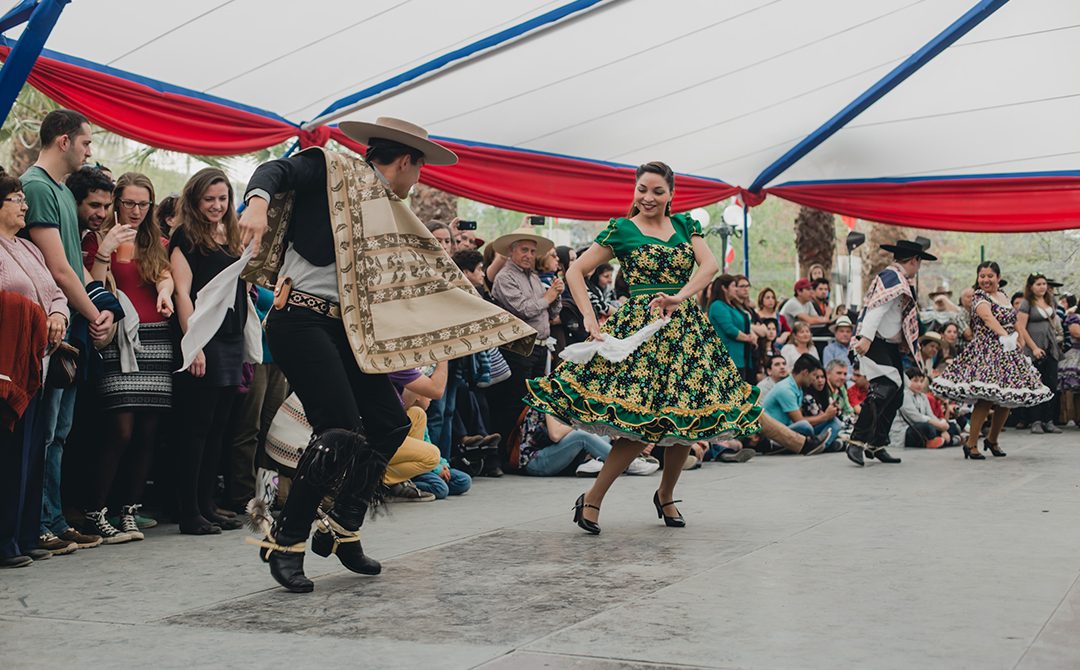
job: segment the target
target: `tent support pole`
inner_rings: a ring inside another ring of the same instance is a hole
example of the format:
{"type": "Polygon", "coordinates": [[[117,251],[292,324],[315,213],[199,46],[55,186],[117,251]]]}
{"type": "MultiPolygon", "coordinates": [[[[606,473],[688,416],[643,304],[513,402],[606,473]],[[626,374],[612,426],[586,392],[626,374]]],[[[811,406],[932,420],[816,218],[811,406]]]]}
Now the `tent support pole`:
{"type": "Polygon", "coordinates": [[[0,71],[0,116],[5,122],[18,95],[26,81],[51,32],[64,8],[71,0],[41,0],[30,16],[26,29],[11,51],[0,71]]]}

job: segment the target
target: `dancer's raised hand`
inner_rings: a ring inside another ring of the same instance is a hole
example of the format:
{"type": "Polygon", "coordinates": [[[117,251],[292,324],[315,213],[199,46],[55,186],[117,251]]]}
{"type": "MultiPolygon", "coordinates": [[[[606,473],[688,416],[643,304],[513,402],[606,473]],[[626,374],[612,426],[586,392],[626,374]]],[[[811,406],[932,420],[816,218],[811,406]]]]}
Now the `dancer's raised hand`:
{"type": "Polygon", "coordinates": [[[268,205],[267,201],[258,196],[250,198],[239,220],[239,226],[242,247],[246,247],[249,242],[253,242],[253,255],[258,255],[261,245],[261,240],[268,227],[267,215],[268,205]]]}

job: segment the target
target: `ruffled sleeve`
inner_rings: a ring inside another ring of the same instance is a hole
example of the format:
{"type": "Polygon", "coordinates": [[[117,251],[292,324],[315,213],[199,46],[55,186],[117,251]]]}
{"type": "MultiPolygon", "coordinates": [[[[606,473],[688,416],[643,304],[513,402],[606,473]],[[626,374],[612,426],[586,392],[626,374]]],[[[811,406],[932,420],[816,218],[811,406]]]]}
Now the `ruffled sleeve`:
{"type": "Polygon", "coordinates": [[[672,219],[680,224],[688,240],[694,236],[704,237],[701,225],[698,221],[694,219],[687,213],[673,215],[672,219]]]}
{"type": "Polygon", "coordinates": [[[619,256],[619,252],[622,246],[621,242],[620,227],[620,223],[621,219],[610,218],[609,224],[594,240],[597,244],[608,247],[617,256],[619,256]]]}

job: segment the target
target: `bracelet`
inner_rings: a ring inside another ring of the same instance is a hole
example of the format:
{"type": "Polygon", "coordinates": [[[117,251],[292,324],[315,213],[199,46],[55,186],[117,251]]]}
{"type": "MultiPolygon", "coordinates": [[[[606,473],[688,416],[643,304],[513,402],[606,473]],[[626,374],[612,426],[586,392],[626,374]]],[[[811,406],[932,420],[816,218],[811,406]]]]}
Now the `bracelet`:
{"type": "Polygon", "coordinates": [[[107,264],[111,262],[111,259],[108,257],[104,257],[100,254],[96,254],[95,257],[96,260],[107,264]]]}

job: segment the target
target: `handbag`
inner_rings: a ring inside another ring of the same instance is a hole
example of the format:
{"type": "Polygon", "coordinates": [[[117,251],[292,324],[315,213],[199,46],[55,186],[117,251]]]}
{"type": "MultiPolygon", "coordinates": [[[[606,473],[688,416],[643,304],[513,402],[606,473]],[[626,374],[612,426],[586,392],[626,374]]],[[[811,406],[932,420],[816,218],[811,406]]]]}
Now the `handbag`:
{"type": "Polygon", "coordinates": [[[77,363],[80,353],[79,349],[66,342],[61,342],[58,348],[52,353],[45,381],[48,388],[69,388],[75,383],[77,374],[77,363]]]}

